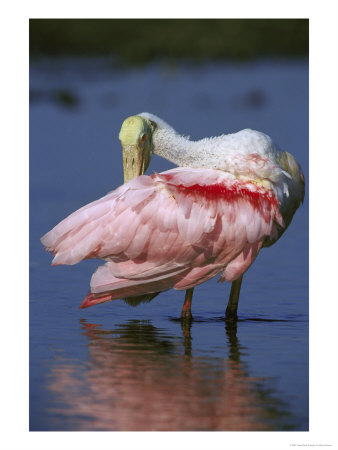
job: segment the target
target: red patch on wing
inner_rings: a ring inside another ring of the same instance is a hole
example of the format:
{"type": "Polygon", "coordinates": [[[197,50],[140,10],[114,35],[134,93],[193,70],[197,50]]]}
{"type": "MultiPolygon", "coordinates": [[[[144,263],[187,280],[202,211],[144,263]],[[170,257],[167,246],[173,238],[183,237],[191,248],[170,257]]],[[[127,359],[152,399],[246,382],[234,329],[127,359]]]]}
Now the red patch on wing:
{"type": "Polygon", "coordinates": [[[169,174],[161,174],[168,182],[169,185],[188,194],[195,194],[206,197],[210,199],[214,199],[221,198],[230,203],[240,199],[244,199],[250,202],[254,208],[259,209],[267,203],[274,209],[279,207],[280,203],[272,191],[256,185],[255,183],[237,181],[230,186],[222,183],[218,183],[209,185],[205,185],[195,184],[190,186],[186,186],[182,184],[178,185],[172,184],[170,182],[173,177],[169,174]]]}

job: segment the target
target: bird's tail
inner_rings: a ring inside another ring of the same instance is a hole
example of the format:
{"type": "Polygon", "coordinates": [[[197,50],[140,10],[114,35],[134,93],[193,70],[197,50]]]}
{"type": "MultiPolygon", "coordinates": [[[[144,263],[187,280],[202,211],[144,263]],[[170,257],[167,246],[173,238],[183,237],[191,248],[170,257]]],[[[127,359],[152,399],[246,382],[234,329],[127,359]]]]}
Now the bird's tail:
{"type": "Polygon", "coordinates": [[[123,297],[123,293],[116,297],[116,292],[109,292],[95,293],[89,292],[83,301],[80,306],[81,309],[96,305],[97,304],[107,302],[113,300],[120,299],[124,300],[128,304],[132,306],[136,306],[142,303],[147,303],[154,299],[161,292],[148,293],[140,295],[131,296],[123,297]]]}
{"type": "Polygon", "coordinates": [[[91,280],[91,291],[86,297],[79,308],[86,308],[101,303],[117,299],[123,299],[128,303],[134,305],[144,302],[149,302],[160,293],[169,289],[181,278],[179,274],[187,272],[183,269],[178,269],[169,276],[164,275],[160,276],[152,276],[146,277],[141,280],[137,278],[119,278],[113,275],[111,268],[113,265],[112,261],[98,267],[94,273],[91,280]]]}

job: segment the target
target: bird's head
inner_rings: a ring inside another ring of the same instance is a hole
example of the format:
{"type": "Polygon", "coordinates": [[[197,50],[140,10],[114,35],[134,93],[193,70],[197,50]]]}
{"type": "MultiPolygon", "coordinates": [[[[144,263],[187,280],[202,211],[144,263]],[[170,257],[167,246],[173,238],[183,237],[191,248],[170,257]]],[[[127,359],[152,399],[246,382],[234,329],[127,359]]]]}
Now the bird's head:
{"type": "Polygon", "coordinates": [[[140,175],[144,174],[149,165],[153,149],[152,136],[156,128],[156,124],[152,121],[143,117],[135,115],[136,116],[131,116],[124,120],[119,134],[119,138],[121,142],[123,154],[124,182],[126,182],[140,175]]]}

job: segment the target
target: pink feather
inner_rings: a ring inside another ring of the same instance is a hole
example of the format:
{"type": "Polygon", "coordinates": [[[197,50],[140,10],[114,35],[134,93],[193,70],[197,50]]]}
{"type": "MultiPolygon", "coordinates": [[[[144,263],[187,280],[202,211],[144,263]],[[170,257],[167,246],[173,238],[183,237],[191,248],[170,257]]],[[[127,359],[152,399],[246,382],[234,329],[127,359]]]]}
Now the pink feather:
{"type": "Polygon", "coordinates": [[[276,234],[276,223],[283,224],[279,209],[279,202],[274,192],[250,182],[240,181],[230,174],[218,170],[177,168],[160,174],[138,177],[102,198],[80,209],[61,222],[41,239],[46,249],[54,253],[53,264],[74,264],[86,258],[100,258],[108,261],[94,273],[91,282],[91,291],[80,307],[85,307],[123,297],[158,292],[172,288],[185,289],[195,286],[222,272],[221,280],[233,281],[245,272],[255,259],[265,239],[276,234]]]}

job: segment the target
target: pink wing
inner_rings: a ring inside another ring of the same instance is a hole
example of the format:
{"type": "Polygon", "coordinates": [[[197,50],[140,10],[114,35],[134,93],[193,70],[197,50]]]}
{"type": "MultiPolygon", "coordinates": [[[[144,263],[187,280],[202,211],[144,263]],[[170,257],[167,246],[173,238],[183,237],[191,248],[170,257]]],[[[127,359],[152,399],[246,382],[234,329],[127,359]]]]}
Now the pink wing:
{"type": "Polygon", "coordinates": [[[273,191],[249,182],[240,181],[230,174],[216,170],[179,168],[151,176],[140,176],[100,199],[80,209],[61,222],[41,239],[46,249],[54,253],[53,264],[74,264],[86,258],[103,258],[108,262],[96,270],[91,279],[91,292],[81,306],[85,307],[113,299],[158,292],[172,288],[183,290],[197,285],[222,272],[221,280],[233,281],[248,269],[257,255],[266,236],[273,236],[277,234],[276,222],[283,227],[283,222],[279,212],[279,203],[273,191]]]}

